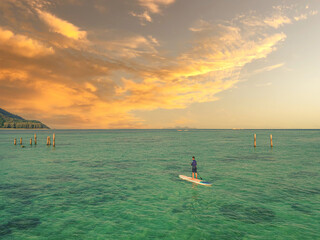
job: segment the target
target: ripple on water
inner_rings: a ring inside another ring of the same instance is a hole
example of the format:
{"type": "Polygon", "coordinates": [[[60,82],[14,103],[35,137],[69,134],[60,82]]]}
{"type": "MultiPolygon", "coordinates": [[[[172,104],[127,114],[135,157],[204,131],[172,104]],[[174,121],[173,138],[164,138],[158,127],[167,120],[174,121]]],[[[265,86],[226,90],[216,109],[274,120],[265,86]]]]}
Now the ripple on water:
{"type": "Polygon", "coordinates": [[[25,185],[21,184],[9,184],[3,183],[5,184],[0,184],[0,190],[7,190],[19,188],[20,187],[25,185]]]}
{"type": "Polygon", "coordinates": [[[172,213],[177,214],[175,213],[180,213],[184,212],[183,209],[179,208],[174,208],[173,210],[172,208],[172,213]]]}
{"type": "Polygon", "coordinates": [[[81,197],[83,198],[79,199],[79,203],[83,204],[84,205],[91,205],[95,206],[107,203],[107,202],[122,201],[126,201],[131,194],[129,194],[125,192],[102,192],[101,194],[97,194],[85,197],[81,197]]]}
{"type": "MultiPolygon", "coordinates": [[[[40,190],[38,186],[29,185],[17,184],[12,185],[10,184],[6,184],[7,188],[4,188],[6,187],[2,185],[1,188],[3,188],[5,195],[10,199],[14,200],[15,203],[20,203],[24,205],[28,205],[32,204],[32,200],[38,196],[40,190]]],[[[11,208],[15,213],[16,209],[12,208],[11,208]]]]}
{"type": "Polygon", "coordinates": [[[164,168],[165,171],[172,171],[177,173],[179,171],[184,170],[185,167],[180,165],[176,165],[172,164],[173,165],[168,165],[166,164],[164,168]]]}
{"type": "Polygon", "coordinates": [[[219,158],[216,160],[223,162],[235,162],[240,160],[240,158],[235,156],[228,156],[220,158],[219,158]]]}
{"type": "Polygon", "coordinates": [[[296,204],[292,204],[291,207],[293,209],[297,211],[301,212],[305,214],[309,214],[308,215],[312,214],[312,212],[309,207],[302,205],[298,203],[294,203],[296,204]]]}
{"type": "Polygon", "coordinates": [[[288,174],[288,177],[291,178],[302,178],[311,177],[315,177],[319,176],[319,173],[318,172],[302,171],[296,171],[298,172],[293,172],[288,174]]]}
{"type": "Polygon", "coordinates": [[[81,162],[80,165],[85,167],[92,168],[100,168],[104,167],[107,163],[106,161],[89,161],[87,162],[81,162]]]}
{"type": "Polygon", "coordinates": [[[34,228],[38,226],[41,222],[39,218],[31,217],[27,217],[25,218],[15,218],[9,221],[8,223],[0,225],[0,236],[11,234],[13,229],[22,230],[26,230],[34,228]]]}
{"type": "Polygon", "coordinates": [[[80,179],[78,177],[71,174],[54,174],[56,175],[51,175],[46,178],[49,180],[60,181],[64,182],[68,182],[80,179]]]}
{"type": "Polygon", "coordinates": [[[316,195],[320,194],[320,189],[318,188],[303,188],[295,187],[291,187],[283,190],[283,192],[287,193],[289,195],[299,197],[304,197],[312,195],[316,195]]]}
{"type": "Polygon", "coordinates": [[[269,209],[268,209],[261,207],[244,207],[243,205],[237,204],[229,204],[225,205],[220,208],[220,212],[223,216],[236,220],[249,223],[254,223],[252,224],[267,222],[272,222],[275,217],[275,216],[274,212],[269,209]]]}
{"type": "Polygon", "coordinates": [[[245,235],[246,235],[245,232],[240,231],[236,229],[231,229],[227,231],[218,232],[214,232],[212,235],[213,239],[226,240],[240,240],[244,239],[245,235]]]}
{"type": "Polygon", "coordinates": [[[115,178],[115,175],[109,172],[95,172],[97,171],[94,172],[89,174],[89,176],[93,179],[103,180],[113,178],[115,178]]]}
{"type": "Polygon", "coordinates": [[[179,178],[179,176],[175,173],[171,173],[167,175],[171,176],[168,178],[172,181],[178,182],[183,181],[183,180],[179,178]]]}
{"type": "Polygon", "coordinates": [[[5,223],[4,225],[0,225],[0,237],[3,236],[7,235],[12,233],[11,229],[9,229],[6,225],[5,223]]]}
{"type": "Polygon", "coordinates": [[[29,217],[25,218],[16,218],[8,222],[7,225],[9,228],[24,229],[28,229],[33,228],[39,225],[41,222],[39,218],[29,217]]]}

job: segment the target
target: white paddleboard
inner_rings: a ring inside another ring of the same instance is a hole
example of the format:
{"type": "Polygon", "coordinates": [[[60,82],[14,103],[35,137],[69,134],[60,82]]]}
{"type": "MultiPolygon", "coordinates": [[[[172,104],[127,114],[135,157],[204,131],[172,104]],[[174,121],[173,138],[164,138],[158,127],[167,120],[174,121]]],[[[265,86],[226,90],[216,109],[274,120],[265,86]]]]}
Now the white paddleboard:
{"type": "Polygon", "coordinates": [[[211,186],[212,184],[203,180],[193,178],[195,179],[192,179],[192,177],[188,177],[183,175],[179,175],[179,179],[180,178],[187,181],[195,183],[201,185],[207,186],[211,186]]]}

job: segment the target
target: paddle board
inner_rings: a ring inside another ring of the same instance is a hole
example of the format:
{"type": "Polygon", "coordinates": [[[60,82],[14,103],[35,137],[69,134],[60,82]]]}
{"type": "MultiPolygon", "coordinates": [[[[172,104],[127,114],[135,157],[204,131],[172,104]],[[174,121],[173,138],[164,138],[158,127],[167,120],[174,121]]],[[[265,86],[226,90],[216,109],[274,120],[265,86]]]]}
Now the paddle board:
{"type": "Polygon", "coordinates": [[[188,177],[183,175],[179,175],[179,179],[180,178],[187,181],[195,183],[201,185],[207,186],[211,186],[212,184],[203,180],[193,178],[195,179],[192,179],[192,177],[188,177]]]}

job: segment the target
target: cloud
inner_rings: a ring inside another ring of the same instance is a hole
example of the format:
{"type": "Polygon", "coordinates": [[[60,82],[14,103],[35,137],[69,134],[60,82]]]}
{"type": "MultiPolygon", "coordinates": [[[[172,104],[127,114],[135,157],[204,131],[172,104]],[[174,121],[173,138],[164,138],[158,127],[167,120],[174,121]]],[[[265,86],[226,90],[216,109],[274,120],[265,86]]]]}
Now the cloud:
{"type": "Polygon", "coordinates": [[[94,3],[94,8],[99,12],[102,14],[106,13],[108,10],[105,6],[99,3],[94,3]]]}
{"type": "Polygon", "coordinates": [[[119,57],[128,59],[133,58],[137,58],[143,56],[149,55],[149,56],[157,54],[157,49],[156,49],[159,45],[158,40],[150,35],[146,37],[139,35],[131,34],[126,36],[114,37],[114,39],[107,41],[103,41],[99,43],[99,44],[103,50],[104,48],[106,56],[119,58],[119,57]]]}
{"type": "MultiPolygon", "coordinates": [[[[318,11],[313,10],[311,11],[307,12],[309,13],[300,14],[299,16],[296,16],[293,18],[297,21],[304,20],[308,18],[309,16],[313,16],[318,14],[318,11]]],[[[308,9],[308,7],[305,8],[308,9]]]]}
{"type": "Polygon", "coordinates": [[[160,13],[160,6],[167,6],[175,2],[175,0],[139,0],[139,4],[143,7],[147,8],[150,12],[155,13],[160,13]]]}
{"type": "Polygon", "coordinates": [[[257,27],[269,27],[277,29],[287,24],[291,24],[294,22],[292,21],[297,21],[304,20],[311,16],[318,14],[318,12],[314,10],[309,10],[308,6],[305,7],[299,11],[296,10],[296,13],[293,13],[293,9],[297,8],[297,6],[290,5],[292,6],[277,6],[273,7],[273,13],[270,15],[266,17],[257,15],[255,11],[251,11],[249,15],[240,15],[235,18],[235,22],[236,21],[242,22],[241,23],[254,28],[257,27]],[[297,12],[302,12],[298,15],[296,15],[297,12]]]}
{"type": "Polygon", "coordinates": [[[145,110],[153,110],[158,108],[169,109],[173,109],[184,108],[190,104],[196,102],[205,102],[217,100],[216,94],[232,87],[239,81],[238,77],[243,66],[257,59],[264,58],[273,51],[275,50],[275,45],[284,40],[285,34],[275,34],[259,41],[250,41],[243,39],[238,30],[228,27],[220,26],[222,35],[215,36],[215,27],[212,28],[212,35],[198,36],[199,38],[189,53],[185,53],[175,60],[176,65],[167,66],[149,73],[150,77],[146,77],[143,81],[138,82],[128,79],[123,79],[123,86],[116,89],[116,95],[122,99],[126,106],[130,106],[134,109],[145,110]],[[233,38],[234,32],[237,32],[239,37],[233,38]]]}
{"type": "Polygon", "coordinates": [[[239,16],[238,19],[244,24],[251,27],[271,27],[276,29],[287,24],[293,23],[292,22],[292,20],[288,17],[282,14],[278,13],[277,14],[264,18],[252,15],[248,17],[243,15],[239,16]]]}
{"type": "Polygon", "coordinates": [[[270,26],[275,28],[279,28],[279,27],[292,22],[291,19],[285,16],[278,15],[278,16],[271,17],[264,19],[264,23],[265,23],[270,26]]]}
{"type": "Polygon", "coordinates": [[[58,33],[66,37],[76,40],[85,40],[87,35],[86,31],[80,31],[78,27],[74,25],[73,24],[59,18],[49,13],[38,9],[38,13],[41,20],[42,20],[50,27],[51,31],[58,33]]]}
{"type": "Polygon", "coordinates": [[[39,41],[20,34],[16,34],[9,30],[6,30],[1,27],[0,28],[0,50],[3,51],[10,52],[14,54],[29,58],[50,55],[54,53],[54,51],[52,47],[48,47],[39,41]]]}
{"type": "Polygon", "coordinates": [[[281,67],[284,66],[284,63],[280,63],[278,64],[277,64],[269,66],[259,69],[258,69],[252,72],[254,73],[251,74],[256,74],[264,72],[271,71],[273,70],[281,67]]]}
{"type": "Polygon", "coordinates": [[[193,32],[200,32],[211,28],[210,22],[209,24],[208,22],[201,19],[197,21],[194,25],[195,26],[190,27],[189,30],[193,32]]]}
{"type": "Polygon", "coordinates": [[[308,19],[306,18],[308,17],[307,14],[302,14],[293,18],[297,21],[308,19]]]}
{"type": "Polygon", "coordinates": [[[160,14],[161,12],[161,6],[165,6],[164,7],[174,3],[176,1],[174,0],[138,0],[139,5],[146,9],[147,10],[140,14],[134,12],[130,12],[130,16],[131,15],[135,17],[138,17],[140,20],[141,25],[146,25],[146,22],[152,23],[152,19],[150,15],[150,11],[153,14],[160,14]]]}
{"type": "MultiPolygon", "coordinates": [[[[133,114],[136,110],[147,111],[158,109],[183,109],[192,104],[219,100],[217,94],[234,87],[239,81],[239,76],[244,66],[258,59],[266,58],[279,47],[286,38],[285,34],[275,27],[290,22],[284,21],[270,24],[264,19],[278,19],[278,12],[271,16],[244,16],[224,22],[211,23],[202,19],[189,28],[193,37],[189,48],[175,55],[163,53],[158,39],[153,36],[108,29],[102,33],[90,28],[90,43],[87,39],[87,32],[64,20],[58,18],[48,10],[32,8],[26,16],[20,16],[28,25],[28,36],[13,22],[9,22],[7,30],[0,28],[0,45],[1,57],[0,76],[0,101],[3,108],[18,114],[33,116],[54,128],[144,128],[144,121],[133,114]],[[34,27],[33,22],[39,17],[45,24],[38,22],[34,27]],[[81,41],[87,41],[83,47],[81,41]],[[40,33],[37,28],[43,29],[40,33]]],[[[140,1],[141,6],[145,7],[147,12],[160,13],[161,8],[175,1],[140,1]]],[[[270,71],[283,65],[283,63],[261,69],[261,71],[270,71]]],[[[21,28],[25,23],[21,20],[21,28]]]]}
{"type": "Polygon", "coordinates": [[[138,17],[140,19],[141,23],[141,25],[145,25],[145,21],[148,22],[152,22],[152,19],[147,11],[144,12],[140,14],[139,14],[132,12],[130,14],[135,17],[138,17]]]}

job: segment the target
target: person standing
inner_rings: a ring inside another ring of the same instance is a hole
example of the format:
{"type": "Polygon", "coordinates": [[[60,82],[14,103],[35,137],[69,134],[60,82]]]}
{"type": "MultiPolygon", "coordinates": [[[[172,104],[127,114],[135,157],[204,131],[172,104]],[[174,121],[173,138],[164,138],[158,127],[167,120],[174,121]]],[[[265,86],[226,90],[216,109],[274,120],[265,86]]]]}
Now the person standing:
{"type": "Polygon", "coordinates": [[[192,160],[193,160],[191,164],[192,168],[192,179],[194,179],[194,173],[195,175],[197,180],[197,163],[194,156],[193,155],[192,160]]]}

